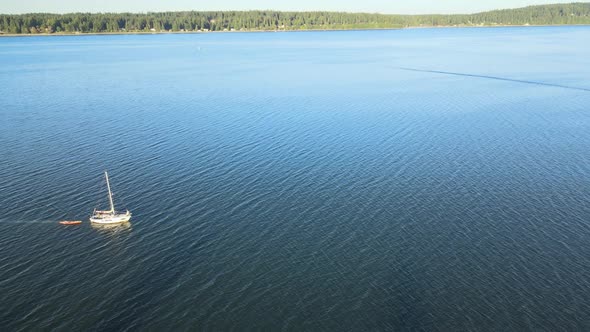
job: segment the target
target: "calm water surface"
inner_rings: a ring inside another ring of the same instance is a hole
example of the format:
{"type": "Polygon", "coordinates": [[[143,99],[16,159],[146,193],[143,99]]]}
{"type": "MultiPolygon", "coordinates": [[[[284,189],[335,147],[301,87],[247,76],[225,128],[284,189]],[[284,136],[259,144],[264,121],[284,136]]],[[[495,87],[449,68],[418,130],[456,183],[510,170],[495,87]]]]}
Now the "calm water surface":
{"type": "Polygon", "coordinates": [[[437,29],[388,31],[0,38],[0,326],[7,331],[39,329],[73,331],[96,330],[338,330],[590,330],[590,27],[557,27],[551,28],[437,29]],[[86,221],[93,208],[108,206],[102,170],[109,169],[117,206],[134,212],[130,225],[96,229],[86,221]],[[59,219],[85,219],[83,226],[66,227],[56,224],[59,219]]]}

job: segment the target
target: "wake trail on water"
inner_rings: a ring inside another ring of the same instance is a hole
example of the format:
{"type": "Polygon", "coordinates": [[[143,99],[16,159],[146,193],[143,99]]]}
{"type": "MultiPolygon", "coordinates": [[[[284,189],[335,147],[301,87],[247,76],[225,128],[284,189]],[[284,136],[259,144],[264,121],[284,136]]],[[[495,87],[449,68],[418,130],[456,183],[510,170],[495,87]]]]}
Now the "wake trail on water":
{"type": "Polygon", "coordinates": [[[396,69],[409,71],[429,73],[458,76],[478,78],[519,83],[536,85],[552,87],[561,88],[572,90],[590,92],[590,88],[571,86],[564,85],[544,82],[524,80],[493,76],[475,74],[454,72],[443,71],[437,70],[431,70],[414,68],[402,67],[395,67],[396,69]]]}
{"type": "Polygon", "coordinates": [[[54,219],[56,220],[36,219],[23,220],[13,219],[8,219],[0,218],[0,224],[39,224],[52,223],[56,223],[60,220],[54,219]]]}

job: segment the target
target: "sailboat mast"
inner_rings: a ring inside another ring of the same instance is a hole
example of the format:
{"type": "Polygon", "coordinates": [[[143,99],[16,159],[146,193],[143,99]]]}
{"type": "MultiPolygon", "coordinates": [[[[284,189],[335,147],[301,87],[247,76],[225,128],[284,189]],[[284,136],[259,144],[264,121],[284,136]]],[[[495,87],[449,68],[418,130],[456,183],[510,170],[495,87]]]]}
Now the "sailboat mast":
{"type": "Polygon", "coordinates": [[[115,211],[110,185],[107,171],[105,171],[105,176],[108,190],[110,205],[111,209],[111,213],[114,213],[115,211]]]}

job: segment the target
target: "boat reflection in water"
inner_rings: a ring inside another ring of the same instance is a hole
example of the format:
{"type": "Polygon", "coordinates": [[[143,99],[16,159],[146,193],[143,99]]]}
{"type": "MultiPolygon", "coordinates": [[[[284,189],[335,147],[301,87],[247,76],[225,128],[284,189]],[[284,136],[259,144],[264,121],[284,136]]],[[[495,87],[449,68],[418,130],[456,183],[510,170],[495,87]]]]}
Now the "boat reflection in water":
{"type": "Polygon", "coordinates": [[[133,229],[130,222],[119,222],[121,223],[109,224],[90,223],[91,227],[96,230],[101,232],[102,233],[106,233],[110,234],[117,233],[129,232],[133,229]]]}

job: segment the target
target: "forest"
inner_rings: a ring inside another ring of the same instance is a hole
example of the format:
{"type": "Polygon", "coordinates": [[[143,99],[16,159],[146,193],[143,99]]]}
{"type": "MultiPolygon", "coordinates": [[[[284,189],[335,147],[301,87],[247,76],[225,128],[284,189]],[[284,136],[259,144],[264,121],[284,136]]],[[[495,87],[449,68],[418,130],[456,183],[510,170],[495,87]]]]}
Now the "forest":
{"type": "Polygon", "coordinates": [[[7,34],[108,33],[157,32],[218,31],[259,31],[282,30],[321,30],[344,29],[379,29],[429,26],[483,26],[506,25],[547,25],[590,24],[590,3],[573,3],[569,4],[541,5],[514,9],[497,10],[473,14],[435,15],[400,15],[334,12],[291,12],[269,11],[198,11],[131,13],[80,13],[60,14],[38,13],[12,15],[0,14],[0,33],[7,34]]]}

